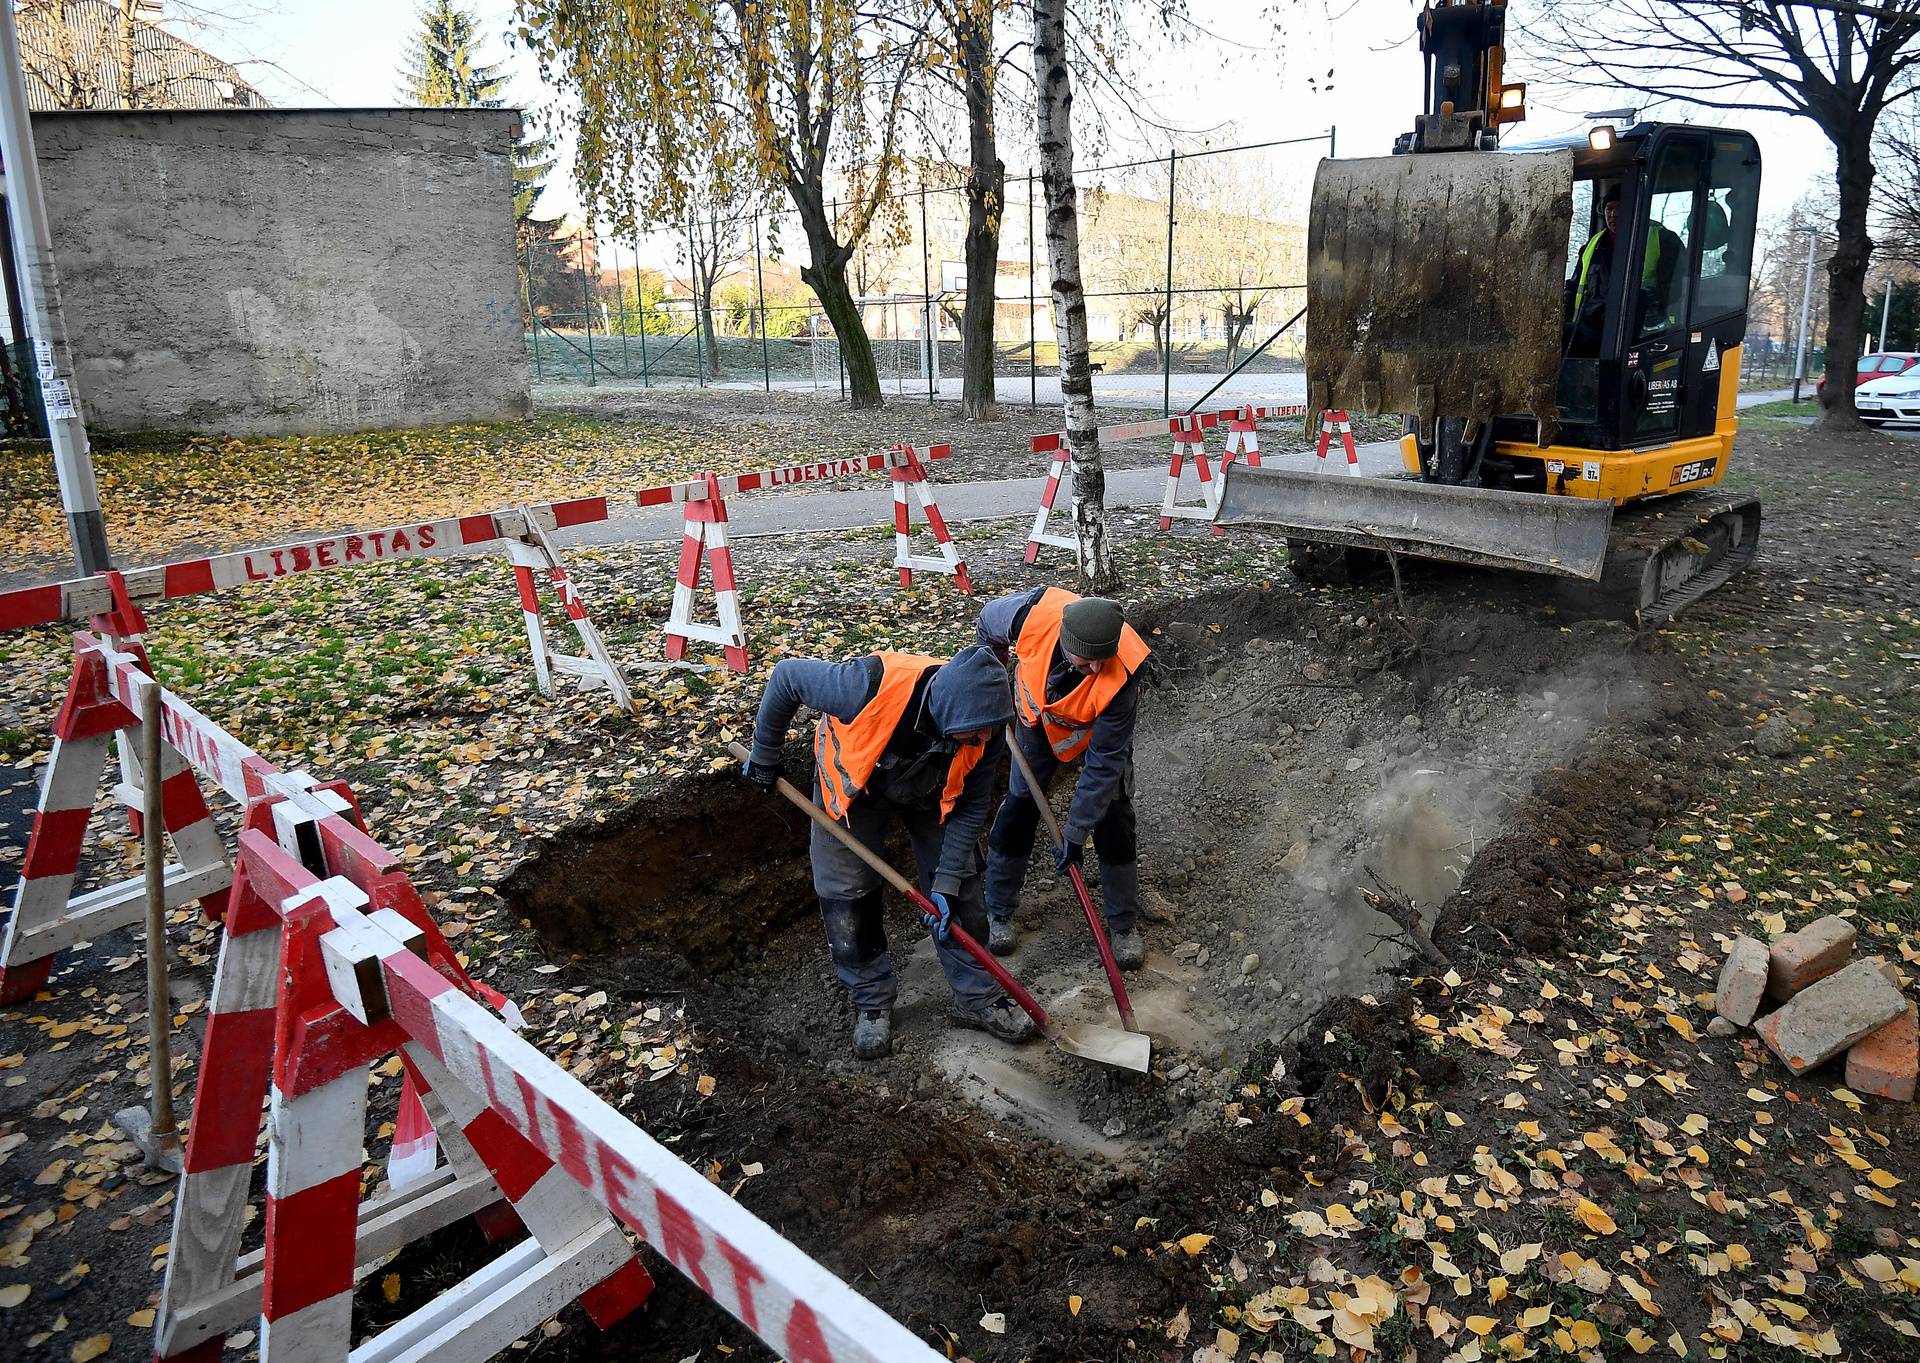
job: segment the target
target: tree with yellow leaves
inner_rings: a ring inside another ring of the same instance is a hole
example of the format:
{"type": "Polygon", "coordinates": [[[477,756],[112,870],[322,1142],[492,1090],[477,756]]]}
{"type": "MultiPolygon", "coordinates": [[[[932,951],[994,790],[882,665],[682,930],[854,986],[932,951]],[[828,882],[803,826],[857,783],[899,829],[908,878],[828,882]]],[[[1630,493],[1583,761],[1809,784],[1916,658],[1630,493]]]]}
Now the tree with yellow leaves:
{"type": "Polygon", "coordinates": [[[879,407],[883,401],[871,343],[847,278],[848,263],[868,233],[897,225],[898,208],[888,196],[899,162],[898,137],[906,87],[921,65],[924,27],[899,22],[902,8],[892,0],[715,0],[521,0],[519,36],[537,56],[543,78],[576,100],[576,176],[583,200],[605,221],[681,221],[696,198],[728,198],[765,187],[783,191],[794,205],[809,252],[801,277],[815,293],[840,342],[853,407],[879,407]]]}

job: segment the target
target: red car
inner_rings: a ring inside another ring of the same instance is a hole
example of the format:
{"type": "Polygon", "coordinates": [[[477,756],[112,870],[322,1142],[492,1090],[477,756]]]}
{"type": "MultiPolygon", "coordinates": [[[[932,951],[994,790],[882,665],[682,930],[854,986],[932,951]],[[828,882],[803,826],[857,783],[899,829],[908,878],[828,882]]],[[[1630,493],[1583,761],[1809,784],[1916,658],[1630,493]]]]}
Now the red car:
{"type": "MultiPolygon", "coordinates": [[[[1859,362],[1856,371],[1856,387],[1873,379],[1901,373],[1920,364],[1920,352],[1877,352],[1864,355],[1859,362]]],[[[1816,385],[1816,392],[1823,392],[1825,380],[1824,375],[1816,385]]]]}

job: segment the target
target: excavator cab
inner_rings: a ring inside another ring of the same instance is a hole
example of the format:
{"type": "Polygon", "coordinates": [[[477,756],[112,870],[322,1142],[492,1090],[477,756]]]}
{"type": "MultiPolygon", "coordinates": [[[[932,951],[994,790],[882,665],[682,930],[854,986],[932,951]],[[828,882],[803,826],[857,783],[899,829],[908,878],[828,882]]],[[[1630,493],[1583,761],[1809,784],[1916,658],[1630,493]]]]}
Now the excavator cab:
{"type": "Polygon", "coordinates": [[[1416,480],[1344,479],[1230,465],[1217,523],[1274,526],[1301,543],[1391,551],[1595,581],[1635,612],[1673,612],[1752,560],[1760,512],[1753,498],[1676,499],[1715,487],[1725,475],[1736,425],[1734,407],[1757,214],[1761,156],[1753,136],[1737,130],[1650,123],[1499,150],[1501,129],[1524,113],[1524,87],[1504,82],[1500,50],[1504,6],[1442,2],[1421,16],[1427,107],[1391,157],[1320,162],[1309,216],[1306,380],[1309,409],[1404,414],[1403,463],[1416,480]],[[1652,529],[1616,510],[1656,503],[1652,529]]]}

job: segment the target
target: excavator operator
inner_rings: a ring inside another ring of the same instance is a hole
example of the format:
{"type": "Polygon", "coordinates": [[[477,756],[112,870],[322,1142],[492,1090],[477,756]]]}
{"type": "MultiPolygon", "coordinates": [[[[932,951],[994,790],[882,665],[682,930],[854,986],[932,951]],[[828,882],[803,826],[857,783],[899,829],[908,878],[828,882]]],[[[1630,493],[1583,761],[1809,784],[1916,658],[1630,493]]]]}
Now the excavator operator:
{"type": "Polygon", "coordinates": [[[1592,357],[1598,354],[1617,245],[1620,189],[1616,184],[1606,192],[1602,210],[1603,227],[1590,238],[1578,255],[1574,273],[1565,285],[1568,333],[1563,353],[1575,357],[1592,357]]]}
{"type": "MultiPolygon", "coordinates": [[[[1565,285],[1567,337],[1563,352],[1566,356],[1592,358],[1599,353],[1619,239],[1620,188],[1616,184],[1606,191],[1602,208],[1602,228],[1591,237],[1578,255],[1574,272],[1565,285]]],[[[1644,258],[1641,263],[1641,335],[1652,334],[1669,324],[1678,304],[1673,292],[1688,248],[1681,237],[1657,221],[1650,224],[1644,258]]]]}

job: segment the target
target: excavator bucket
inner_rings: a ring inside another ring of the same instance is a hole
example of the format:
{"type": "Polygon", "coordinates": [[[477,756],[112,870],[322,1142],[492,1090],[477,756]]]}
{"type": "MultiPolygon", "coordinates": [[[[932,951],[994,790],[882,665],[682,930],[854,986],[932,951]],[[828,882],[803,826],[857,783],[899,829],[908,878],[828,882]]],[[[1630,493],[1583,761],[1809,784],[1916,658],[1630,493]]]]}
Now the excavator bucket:
{"type": "Polygon", "coordinates": [[[1605,561],[1613,508],[1607,500],[1441,485],[1400,478],[1353,478],[1249,466],[1237,460],[1229,465],[1215,524],[1222,526],[1255,526],[1281,530],[1291,539],[1395,551],[1475,565],[1546,573],[1598,581],[1605,561]]]}
{"type": "Polygon", "coordinates": [[[1558,150],[1540,153],[1455,152],[1320,162],[1313,192],[1309,228],[1306,366],[1310,408],[1414,415],[1428,440],[1439,416],[1489,420],[1496,415],[1530,413],[1539,420],[1543,445],[1557,435],[1556,391],[1562,352],[1563,289],[1572,201],[1572,153],[1558,150]]]}

